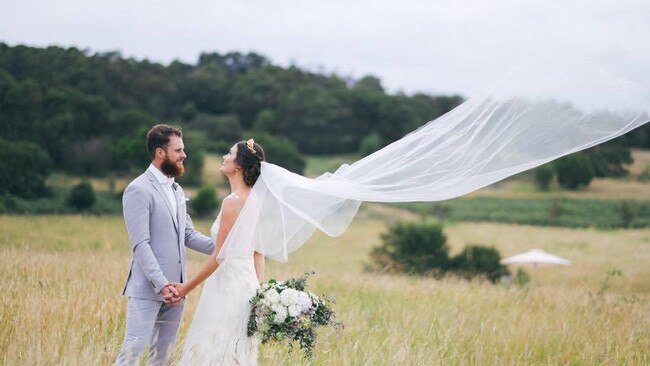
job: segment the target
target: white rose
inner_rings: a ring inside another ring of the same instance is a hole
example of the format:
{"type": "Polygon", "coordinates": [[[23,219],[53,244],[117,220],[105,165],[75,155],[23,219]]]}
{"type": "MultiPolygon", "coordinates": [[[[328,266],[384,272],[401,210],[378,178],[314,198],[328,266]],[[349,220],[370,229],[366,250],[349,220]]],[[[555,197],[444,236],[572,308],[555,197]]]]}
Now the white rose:
{"type": "Polygon", "coordinates": [[[276,324],[280,324],[284,322],[285,321],[288,314],[287,309],[286,307],[279,304],[277,304],[272,307],[272,310],[275,312],[274,321],[276,324]]]}
{"type": "Polygon", "coordinates": [[[280,302],[280,295],[275,289],[271,289],[266,292],[265,293],[264,297],[268,302],[272,304],[276,304],[280,302]]]}
{"type": "Polygon", "coordinates": [[[298,305],[293,305],[288,307],[288,314],[293,317],[294,317],[298,316],[301,312],[301,310],[298,305]]]}
{"type": "Polygon", "coordinates": [[[295,290],[290,288],[287,288],[280,293],[280,298],[283,305],[288,306],[295,305],[298,298],[298,291],[295,290]]]}

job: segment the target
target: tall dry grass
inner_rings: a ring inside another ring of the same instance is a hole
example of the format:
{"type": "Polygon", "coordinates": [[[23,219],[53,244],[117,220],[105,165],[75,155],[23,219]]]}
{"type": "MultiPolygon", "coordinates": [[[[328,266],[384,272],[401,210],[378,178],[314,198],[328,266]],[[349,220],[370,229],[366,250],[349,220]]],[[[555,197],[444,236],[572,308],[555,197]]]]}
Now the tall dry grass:
{"type": "MultiPolygon", "coordinates": [[[[312,365],[458,365],[479,364],[556,365],[638,365],[650,363],[650,270],[646,268],[650,255],[650,229],[608,231],[561,229],[492,224],[458,224],[445,228],[453,252],[470,242],[496,246],[505,256],[537,246],[574,261],[569,268],[543,267],[531,269],[532,285],[526,289],[452,279],[438,280],[378,274],[364,271],[370,248],[379,243],[378,235],[385,225],[374,217],[382,214],[366,209],[340,239],[317,235],[286,264],[268,263],[268,277],[282,278],[299,275],[306,269],[318,272],[310,281],[312,291],[336,296],[336,310],[346,326],[338,337],[329,331],[322,331],[312,365]],[[623,275],[607,278],[607,271],[619,269],[623,275]]],[[[118,217],[48,216],[36,217],[0,216],[0,283],[4,296],[0,314],[0,363],[9,365],[110,364],[118,352],[124,332],[125,300],[119,295],[128,269],[129,248],[122,220],[118,217]]],[[[282,346],[262,346],[259,363],[263,365],[290,365],[304,363],[299,352],[288,355],[282,346]]],[[[188,328],[198,295],[189,297],[179,340],[180,345],[188,328]]],[[[190,263],[190,272],[196,269],[204,256],[193,253],[190,263]]],[[[198,227],[206,232],[210,222],[199,222],[198,227]]]]}

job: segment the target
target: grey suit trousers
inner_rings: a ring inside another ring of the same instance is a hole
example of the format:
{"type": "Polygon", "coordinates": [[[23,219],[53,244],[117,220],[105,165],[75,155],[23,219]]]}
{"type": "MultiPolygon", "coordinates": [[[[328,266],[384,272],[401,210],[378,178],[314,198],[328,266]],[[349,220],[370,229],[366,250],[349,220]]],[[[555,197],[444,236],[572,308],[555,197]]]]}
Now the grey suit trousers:
{"type": "Polygon", "coordinates": [[[185,301],[172,305],[154,300],[128,298],[126,332],[122,347],[114,365],[137,365],[140,361],[140,356],[147,346],[151,346],[148,353],[147,364],[164,365],[169,363],[182,315],[185,301]]]}

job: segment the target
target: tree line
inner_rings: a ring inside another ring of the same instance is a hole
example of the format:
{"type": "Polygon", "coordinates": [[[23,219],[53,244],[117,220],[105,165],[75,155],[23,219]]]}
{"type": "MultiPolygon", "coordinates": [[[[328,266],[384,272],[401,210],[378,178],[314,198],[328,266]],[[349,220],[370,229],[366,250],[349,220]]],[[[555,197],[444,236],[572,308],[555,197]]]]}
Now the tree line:
{"type": "MultiPolygon", "coordinates": [[[[269,160],[301,173],[305,163],[302,154],[314,154],[371,153],[462,103],[461,96],[445,96],[390,94],[382,87],[380,79],[371,75],[356,79],[310,72],[295,66],[283,67],[256,53],[202,53],[194,65],[176,61],[167,65],[124,57],[117,52],[94,53],[76,48],[12,46],[0,42],[0,137],[9,160],[14,149],[6,144],[18,142],[20,169],[25,169],[31,163],[42,166],[42,173],[52,169],[72,174],[101,175],[142,171],[149,160],[144,144],[144,136],[151,125],[162,122],[178,124],[184,128],[189,170],[184,182],[199,185],[204,151],[223,153],[233,142],[252,135],[267,147],[269,160]],[[35,147],[43,150],[44,154],[32,152],[35,147]]],[[[629,147],[650,148],[650,123],[614,141],[586,152],[592,170],[598,175],[623,175],[622,164],[631,161],[629,147]]]]}
{"type": "Polygon", "coordinates": [[[31,141],[45,149],[56,169],[71,173],[93,175],[142,167],[147,158],[142,139],[142,129],[161,121],[179,124],[185,128],[191,141],[201,149],[219,150],[241,138],[244,131],[251,135],[258,133],[281,137],[302,154],[335,154],[356,152],[365,141],[366,149],[376,149],[395,140],[424,123],[450,110],[462,101],[460,96],[390,95],[384,90],[378,77],[368,76],[356,80],[310,72],[294,66],[284,67],[275,65],[264,56],[254,53],[203,53],[194,65],[175,61],[167,65],[123,57],[117,52],[95,53],[74,48],[11,46],[0,42],[0,138],[11,141],[31,141]]]}

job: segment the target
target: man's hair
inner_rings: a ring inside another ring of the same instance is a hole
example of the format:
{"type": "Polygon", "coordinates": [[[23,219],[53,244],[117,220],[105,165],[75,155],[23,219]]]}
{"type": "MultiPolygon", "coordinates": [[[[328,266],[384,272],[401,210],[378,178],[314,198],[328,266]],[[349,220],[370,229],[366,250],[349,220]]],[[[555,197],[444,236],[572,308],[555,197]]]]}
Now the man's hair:
{"type": "Polygon", "coordinates": [[[161,148],[165,151],[168,144],[172,133],[182,139],[182,132],[181,128],[177,126],[173,126],[165,124],[159,124],[152,127],[147,134],[147,148],[149,152],[152,160],[153,158],[154,160],[156,148],[161,148]]]}

